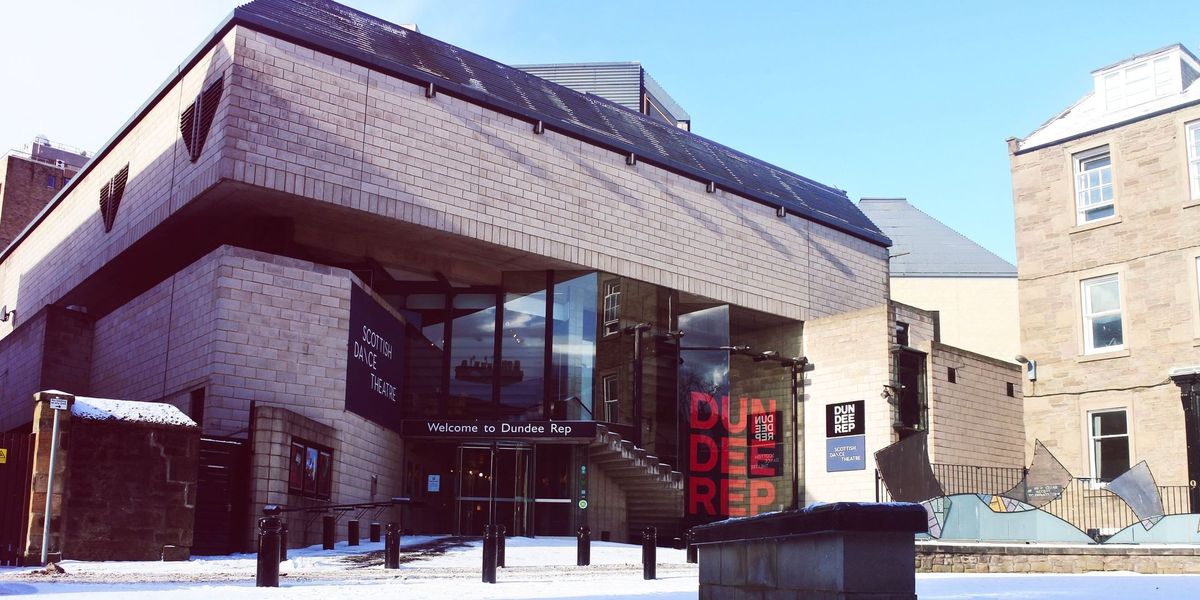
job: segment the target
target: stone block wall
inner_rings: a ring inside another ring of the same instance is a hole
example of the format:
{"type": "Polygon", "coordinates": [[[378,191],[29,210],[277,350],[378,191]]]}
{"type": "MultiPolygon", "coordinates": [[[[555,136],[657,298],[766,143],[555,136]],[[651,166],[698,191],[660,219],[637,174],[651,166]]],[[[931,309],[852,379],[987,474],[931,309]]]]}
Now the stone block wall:
{"type": "Polygon", "coordinates": [[[35,447],[28,538],[25,548],[27,560],[36,563],[41,557],[46,496],[50,481],[50,459],[54,414],[58,412],[59,442],[54,468],[49,551],[68,559],[89,560],[158,560],[164,557],[164,546],[175,546],[185,553],[192,543],[199,451],[199,428],[192,426],[121,420],[97,420],[72,415],[75,396],[39,392],[35,406],[35,447]],[[57,411],[49,408],[50,397],[65,397],[69,408],[57,411]]]}
{"type": "Polygon", "coordinates": [[[13,334],[0,339],[0,431],[22,426],[34,419],[32,397],[39,390],[56,389],[72,393],[84,393],[90,391],[90,376],[89,365],[92,351],[93,319],[85,314],[55,306],[47,306],[33,314],[26,316],[18,315],[19,325],[13,334]]]}
{"type": "Polygon", "coordinates": [[[230,33],[196,58],[179,79],[164,87],[158,96],[150,99],[140,119],[116,135],[113,145],[95,156],[77,176],[42,222],[15,246],[6,250],[0,245],[0,299],[29,316],[48,303],[55,302],[156,227],[200,193],[218,182],[228,103],[228,82],[201,159],[192,163],[179,131],[180,110],[192,102],[206,83],[225,73],[227,83],[234,41],[230,33]],[[107,233],[98,206],[100,190],[128,163],[129,178],[112,230],[107,233]]]}
{"type": "Polygon", "coordinates": [[[931,402],[929,412],[929,444],[931,461],[942,463],[982,466],[1021,467],[1028,464],[1024,446],[1023,404],[1021,392],[1022,368],[1018,365],[934,342],[930,359],[931,402]],[[949,369],[955,369],[955,383],[949,382],[949,369]],[[1007,395],[1010,384],[1014,395],[1007,395]]]}
{"type": "Polygon", "coordinates": [[[889,308],[881,303],[878,307],[806,322],[804,332],[804,354],[811,363],[804,390],[805,458],[805,503],[848,500],[867,501],[875,499],[874,451],[892,443],[891,406],[880,396],[883,386],[890,383],[889,330],[889,308]],[[866,449],[866,469],[857,471],[826,472],[826,405],[857,400],[865,401],[866,449]]]}
{"type": "Polygon", "coordinates": [[[1167,547],[1150,545],[1130,546],[1032,546],[964,545],[937,543],[916,543],[917,571],[939,573],[1075,573],[1110,571],[1132,572],[1147,574],[1200,574],[1200,549],[1193,547],[1167,547]]]}
{"type": "Polygon", "coordinates": [[[603,532],[608,531],[611,541],[622,542],[628,541],[629,526],[627,520],[627,495],[625,490],[606,474],[604,470],[593,465],[588,468],[588,483],[589,507],[586,514],[593,541],[601,540],[603,532]]]}
{"type": "Polygon", "coordinates": [[[626,165],[624,156],[556,133],[534,134],[530,124],[443,94],[426,99],[424,88],[258,32],[238,28],[227,153],[233,161],[233,179],[250,184],[489,243],[793,318],[812,318],[882,303],[886,292],[886,249],[794,216],[778,219],[773,210],[727,192],[705,193],[705,185],[645,164],[626,165]]]}
{"type": "Polygon", "coordinates": [[[160,560],[166,545],[190,548],[192,539],[199,455],[199,431],[195,428],[156,426],[138,423],[108,422],[75,418],[70,435],[63,546],[64,558],[83,560],[160,560]]]}

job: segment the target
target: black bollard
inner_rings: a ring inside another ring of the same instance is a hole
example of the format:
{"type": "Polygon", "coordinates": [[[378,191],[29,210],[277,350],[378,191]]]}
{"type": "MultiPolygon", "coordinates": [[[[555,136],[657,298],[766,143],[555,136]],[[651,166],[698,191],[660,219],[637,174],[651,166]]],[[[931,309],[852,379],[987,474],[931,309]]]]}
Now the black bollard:
{"type": "Polygon", "coordinates": [[[501,568],[505,568],[506,535],[506,527],[503,525],[498,525],[496,531],[496,545],[497,567],[501,568]]]}
{"type": "Polygon", "coordinates": [[[259,519],[258,523],[259,531],[259,539],[257,559],[256,587],[279,587],[279,552],[281,521],[278,517],[281,509],[276,505],[266,505],[263,510],[264,517],[259,519]]]}
{"type": "Polygon", "coordinates": [[[656,528],[650,525],[643,530],[643,544],[642,548],[643,576],[645,580],[651,580],[656,579],[656,545],[657,541],[656,528]]]}
{"type": "Polygon", "coordinates": [[[348,546],[358,546],[360,534],[359,527],[360,522],[356,518],[348,521],[347,525],[348,529],[348,546]]]}
{"type": "Polygon", "coordinates": [[[689,529],[685,536],[686,550],[686,562],[690,564],[696,564],[698,561],[698,548],[694,542],[694,533],[689,529]]]}
{"type": "Polygon", "coordinates": [[[324,515],[322,521],[322,546],[324,550],[330,550],[334,549],[335,543],[335,533],[336,521],[334,516],[330,515],[324,515]]]}
{"type": "Polygon", "coordinates": [[[279,558],[280,562],[288,560],[288,528],[286,523],[287,522],[281,519],[280,546],[279,558]]]}
{"type": "Polygon", "coordinates": [[[590,546],[591,542],[590,533],[590,529],[587,525],[579,526],[577,537],[577,566],[586,566],[590,565],[590,546]]]}
{"type": "Polygon", "coordinates": [[[392,522],[387,525],[387,529],[385,543],[385,569],[399,569],[400,540],[400,530],[399,523],[392,522]]]}
{"type": "Polygon", "coordinates": [[[370,542],[377,543],[381,541],[381,524],[377,522],[371,522],[369,528],[370,542]]]}
{"type": "Polygon", "coordinates": [[[482,580],[485,583],[496,583],[496,575],[497,561],[496,550],[495,531],[492,525],[489,524],[484,527],[483,551],[482,580]]]}

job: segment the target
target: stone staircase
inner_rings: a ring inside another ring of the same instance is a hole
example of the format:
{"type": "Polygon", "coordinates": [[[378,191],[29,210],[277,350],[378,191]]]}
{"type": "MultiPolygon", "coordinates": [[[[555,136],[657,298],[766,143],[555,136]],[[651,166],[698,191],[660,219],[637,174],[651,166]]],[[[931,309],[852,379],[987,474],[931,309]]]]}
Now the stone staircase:
{"type": "Polygon", "coordinates": [[[602,471],[626,492],[627,524],[631,543],[641,542],[640,531],[647,526],[657,526],[660,543],[681,535],[681,521],[684,498],[684,475],[658,459],[602,425],[598,425],[596,435],[589,447],[591,464],[602,471]]]}

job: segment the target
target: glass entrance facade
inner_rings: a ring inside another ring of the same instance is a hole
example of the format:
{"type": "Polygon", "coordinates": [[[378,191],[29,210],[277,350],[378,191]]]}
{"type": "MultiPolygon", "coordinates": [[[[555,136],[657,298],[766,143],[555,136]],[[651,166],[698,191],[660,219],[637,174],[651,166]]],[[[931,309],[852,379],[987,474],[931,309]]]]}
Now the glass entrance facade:
{"type": "MultiPolygon", "coordinates": [[[[447,420],[514,424],[553,421],[595,421],[687,475],[687,519],[695,523],[774,510],[791,506],[798,458],[794,451],[797,412],[793,400],[791,372],[778,360],[799,355],[801,323],[602,272],[538,271],[503,273],[498,286],[458,286],[445,282],[391,282],[383,296],[404,320],[404,373],[398,395],[403,420],[447,420]]],[[[411,437],[412,455],[446,480],[453,499],[438,505],[453,516],[430,519],[466,534],[479,533],[492,514],[514,535],[571,533],[575,524],[585,522],[587,449],[590,439],[563,440],[557,444],[498,433],[494,439],[501,444],[493,456],[490,439],[460,439],[453,448],[453,466],[422,451],[436,442],[411,437]]]]}

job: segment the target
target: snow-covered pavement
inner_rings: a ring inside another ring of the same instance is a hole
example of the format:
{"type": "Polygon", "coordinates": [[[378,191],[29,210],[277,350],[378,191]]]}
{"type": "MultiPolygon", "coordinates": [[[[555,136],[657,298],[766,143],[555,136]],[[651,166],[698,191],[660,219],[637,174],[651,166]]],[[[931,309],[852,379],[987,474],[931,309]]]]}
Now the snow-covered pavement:
{"type": "MultiPolygon", "coordinates": [[[[446,539],[410,536],[403,539],[401,569],[382,569],[382,543],[367,543],[352,549],[341,542],[334,551],[322,551],[319,546],[290,551],[289,560],[281,564],[281,588],[254,588],[255,555],[198,558],[185,562],[64,562],[65,575],[34,575],[32,567],[0,568],[0,596],[25,595],[66,600],[92,599],[171,600],[315,599],[342,598],[361,600],[408,598],[427,600],[515,599],[693,600],[697,598],[697,566],[686,564],[683,551],[658,548],[658,580],[643,581],[639,546],[593,541],[591,567],[576,567],[574,538],[510,538],[507,543],[506,568],[498,570],[498,584],[480,582],[481,549],[478,540],[449,546],[446,539]]],[[[917,591],[921,600],[988,600],[1179,599],[1200,597],[1200,576],[1098,573],[1081,575],[1016,575],[918,574],[917,591]]]]}

